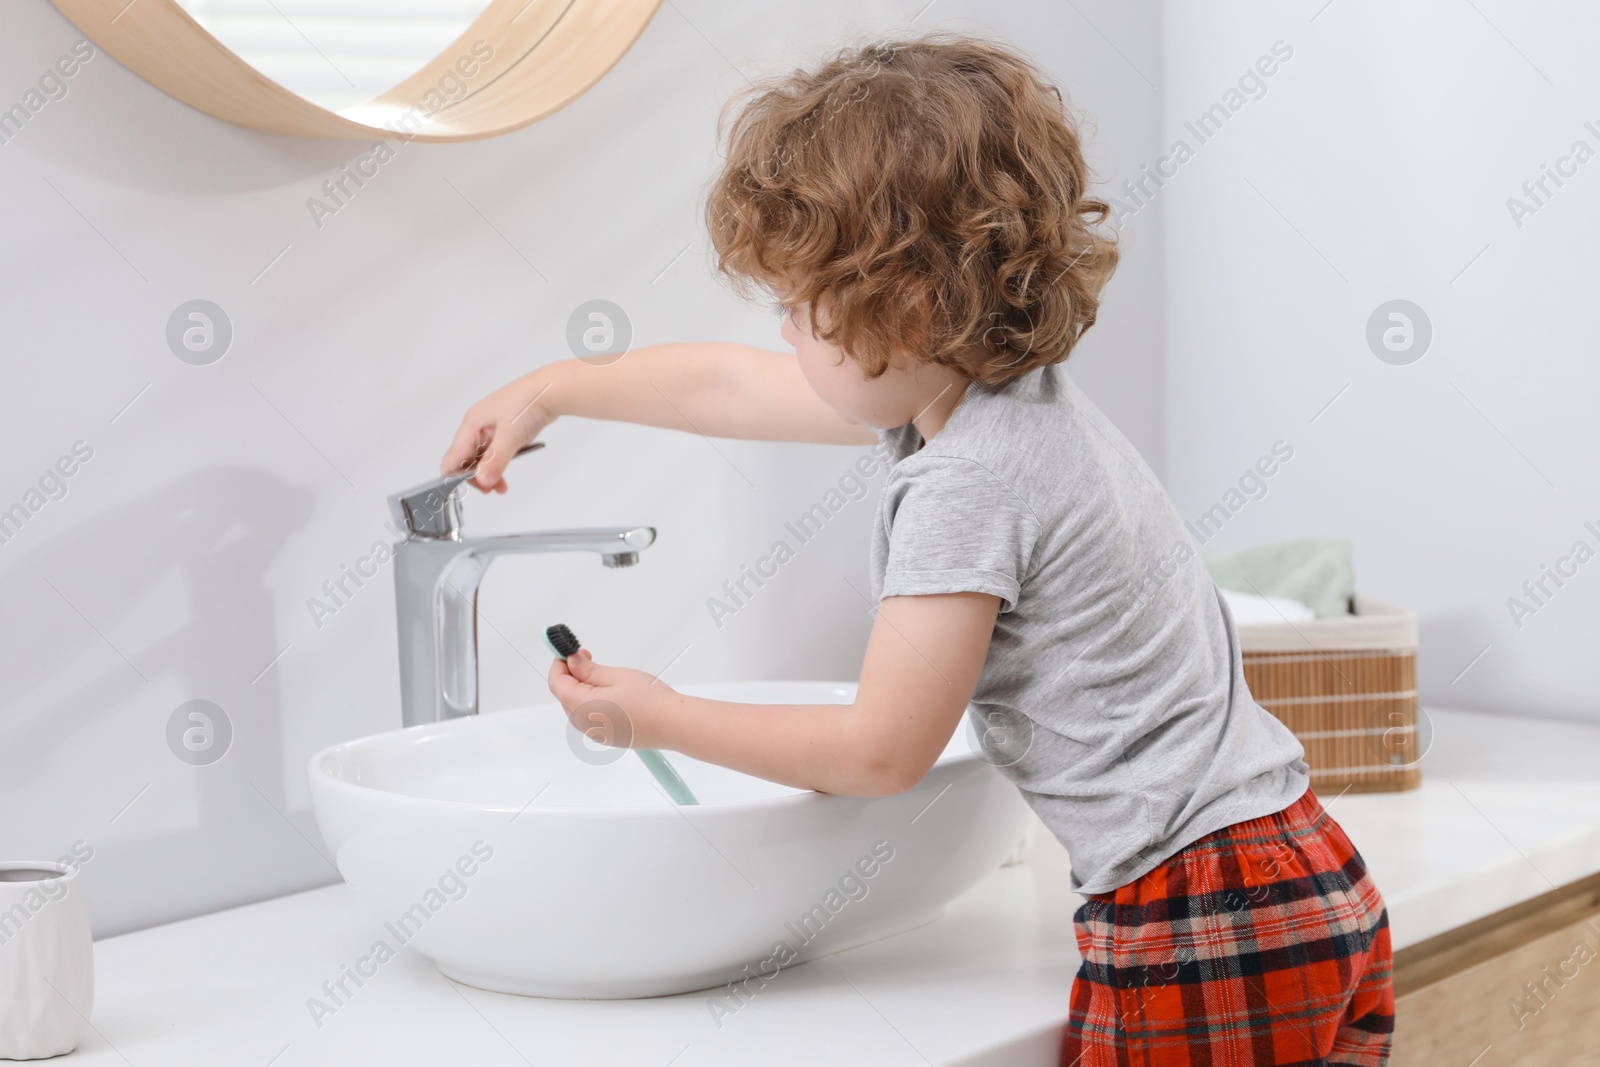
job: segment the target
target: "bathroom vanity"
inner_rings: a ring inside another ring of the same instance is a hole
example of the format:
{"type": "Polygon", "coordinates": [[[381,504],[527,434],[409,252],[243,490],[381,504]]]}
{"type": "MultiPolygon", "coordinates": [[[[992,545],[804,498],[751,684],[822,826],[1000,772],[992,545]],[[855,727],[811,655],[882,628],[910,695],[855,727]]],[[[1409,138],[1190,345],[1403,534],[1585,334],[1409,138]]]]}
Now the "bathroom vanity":
{"type": "MultiPolygon", "coordinates": [[[[316,1064],[652,1065],[686,1067],[759,1062],[769,1067],[961,1065],[965,1067],[1053,1067],[1077,957],[1066,854],[1048,833],[1039,832],[1027,863],[998,867],[948,905],[942,917],[904,933],[783,969],[755,992],[730,1002],[724,989],[631,1000],[553,1000],[492,993],[450,982],[413,949],[375,963],[372,946],[385,935],[384,920],[365,911],[347,885],[331,886],[97,942],[94,1026],[72,1062],[207,1067],[220,1062],[293,1067],[316,1064]]],[[[1600,959],[1577,964],[1573,943],[1600,944],[1595,888],[1600,870],[1600,727],[1430,709],[1433,739],[1420,789],[1401,793],[1321,797],[1365,855],[1390,909],[1399,996],[1395,1064],[1524,1065],[1596,1063],[1600,959]],[[1523,982],[1546,983],[1542,1000],[1532,998],[1523,982]],[[1518,1016],[1511,1006],[1519,997],[1538,1012],[1518,1016]]],[[[598,913],[570,916],[574,925],[605,922],[598,913]]]]}

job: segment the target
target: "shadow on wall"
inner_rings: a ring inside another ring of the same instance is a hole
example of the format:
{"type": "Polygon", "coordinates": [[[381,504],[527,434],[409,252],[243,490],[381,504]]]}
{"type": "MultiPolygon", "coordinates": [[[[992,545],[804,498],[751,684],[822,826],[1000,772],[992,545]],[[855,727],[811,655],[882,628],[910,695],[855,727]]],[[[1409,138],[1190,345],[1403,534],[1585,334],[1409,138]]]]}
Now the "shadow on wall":
{"type": "MultiPolygon", "coordinates": [[[[274,895],[290,872],[253,870],[241,831],[269,824],[252,816],[248,828],[227,814],[258,810],[268,819],[285,818],[281,697],[274,672],[264,669],[282,649],[266,573],[292,534],[306,528],[314,509],[314,493],[259,469],[215,465],[193,472],[28,548],[26,526],[4,548],[11,566],[0,579],[0,603],[37,606],[0,616],[0,676],[6,680],[6,703],[0,713],[0,780],[12,789],[38,788],[41,777],[54,773],[80,799],[106,795],[109,780],[131,797],[142,787],[194,784],[198,824],[165,837],[117,846],[138,824],[111,827],[115,809],[85,817],[74,835],[96,848],[96,859],[83,870],[100,937],[123,925],[118,910],[146,914],[172,897],[173,878],[193,881],[236,901],[274,895]],[[225,709],[230,725],[226,760],[213,768],[180,757],[167,730],[178,704],[204,698],[225,709]],[[80,734],[119,729],[104,719],[131,713],[150,739],[122,747],[124,763],[62,766],[61,758],[80,734]],[[166,629],[140,620],[157,614],[181,621],[166,629]],[[225,633],[226,656],[215,656],[218,632],[225,633]],[[179,607],[165,601],[175,592],[187,601],[179,607]],[[118,889],[101,897],[95,883],[118,889]],[[217,863],[237,849],[237,862],[217,863]]],[[[193,910],[187,901],[170,899],[173,916],[193,910]]]]}

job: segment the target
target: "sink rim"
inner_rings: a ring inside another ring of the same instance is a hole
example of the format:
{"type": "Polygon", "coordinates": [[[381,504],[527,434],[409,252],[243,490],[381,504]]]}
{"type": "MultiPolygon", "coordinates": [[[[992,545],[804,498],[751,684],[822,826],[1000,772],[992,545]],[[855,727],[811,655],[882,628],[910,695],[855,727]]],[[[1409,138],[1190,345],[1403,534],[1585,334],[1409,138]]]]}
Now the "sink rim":
{"type": "MultiPolygon", "coordinates": [[[[384,802],[404,802],[431,807],[444,806],[477,813],[508,814],[516,818],[542,813],[610,818],[620,815],[662,817],[694,811],[732,813],[783,806],[846,802],[860,803],[885,799],[805,790],[766,798],[720,803],[648,805],[622,804],[604,807],[586,806],[537,806],[531,803],[521,808],[476,801],[419,796],[349,781],[333,775],[323,766],[328,760],[363,746],[373,746],[406,735],[443,734],[487,728],[480,725],[499,716],[530,712],[547,707],[558,711],[561,705],[552,698],[549,704],[532,704],[392,729],[339,742],[316,751],[306,763],[312,790],[318,787],[347,790],[354,794],[386,798],[384,802]]],[[[816,679],[763,679],[759,680],[683,683],[676,688],[693,696],[695,689],[726,685],[795,684],[844,687],[854,690],[859,683],[816,679]]],[[[924,787],[944,767],[952,768],[972,762],[988,763],[969,747],[965,752],[942,753],[921,781],[905,793],[924,787]]],[[[955,731],[959,732],[968,720],[969,702],[955,731]]]]}

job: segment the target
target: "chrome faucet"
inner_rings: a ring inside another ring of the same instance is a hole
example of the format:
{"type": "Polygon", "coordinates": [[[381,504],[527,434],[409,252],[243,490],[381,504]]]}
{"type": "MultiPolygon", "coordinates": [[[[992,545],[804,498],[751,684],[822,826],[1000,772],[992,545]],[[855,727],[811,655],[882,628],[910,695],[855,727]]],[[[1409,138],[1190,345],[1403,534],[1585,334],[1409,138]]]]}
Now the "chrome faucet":
{"type": "MultiPolygon", "coordinates": [[[[640,550],[654,543],[656,530],[647,526],[574,529],[471,538],[463,537],[460,486],[476,473],[475,465],[389,497],[390,512],[407,537],[395,545],[394,563],[403,725],[410,726],[478,713],[477,594],[484,572],[496,556],[510,553],[597,552],[605,566],[617,567],[637,564],[640,550]]],[[[518,451],[517,456],[544,446],[536,441],[518,451]]]]}

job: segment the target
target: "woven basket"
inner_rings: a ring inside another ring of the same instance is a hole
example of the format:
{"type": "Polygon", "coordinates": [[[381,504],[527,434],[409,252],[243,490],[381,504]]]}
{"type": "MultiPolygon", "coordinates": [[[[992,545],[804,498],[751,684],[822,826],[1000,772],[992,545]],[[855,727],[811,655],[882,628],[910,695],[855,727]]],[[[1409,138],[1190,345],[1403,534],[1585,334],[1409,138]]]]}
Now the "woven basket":
{"type": "Polygon", "coordinates": [[[1416,674],[1417,624],[1415,614],[1357,593],[1353,615],[1294,622],[1237,625],[1246,680],[1253,698],[1292,730],[1302,743],[1315,791],[1327,798],[1342,792],[1397,791],[1419,787],[1421,775],[1417,725],[1416,674]]]}

